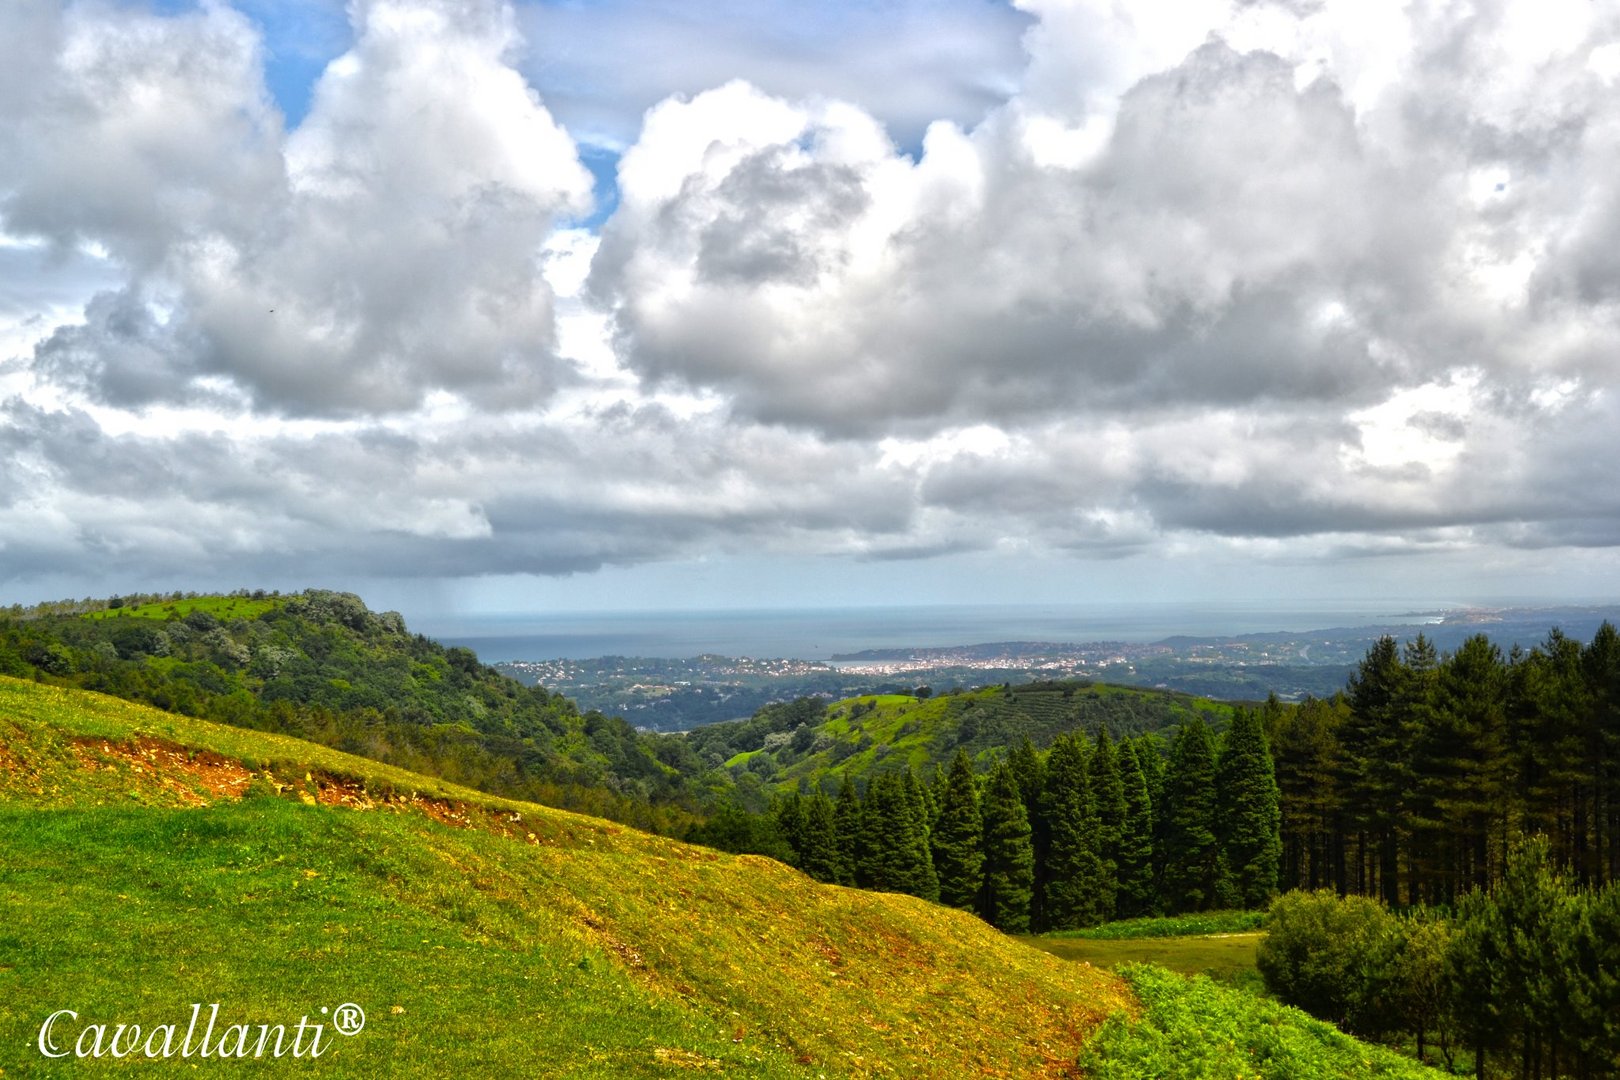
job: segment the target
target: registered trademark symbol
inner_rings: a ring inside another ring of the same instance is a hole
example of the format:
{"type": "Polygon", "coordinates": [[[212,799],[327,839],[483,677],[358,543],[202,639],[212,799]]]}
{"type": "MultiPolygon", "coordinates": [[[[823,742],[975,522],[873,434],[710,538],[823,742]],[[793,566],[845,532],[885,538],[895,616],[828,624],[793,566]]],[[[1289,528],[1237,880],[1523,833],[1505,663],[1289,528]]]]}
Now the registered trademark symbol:
{"type": "Polygon", "coordinates": [[[352,1036],[358,1033],[363,1029],[365,1022],[365,1015],[361,1007],[353,1003],[346,1003],[336,1007],[333,1011],[333,1025],[339,1033],[345,1036],[352,1036]]]}

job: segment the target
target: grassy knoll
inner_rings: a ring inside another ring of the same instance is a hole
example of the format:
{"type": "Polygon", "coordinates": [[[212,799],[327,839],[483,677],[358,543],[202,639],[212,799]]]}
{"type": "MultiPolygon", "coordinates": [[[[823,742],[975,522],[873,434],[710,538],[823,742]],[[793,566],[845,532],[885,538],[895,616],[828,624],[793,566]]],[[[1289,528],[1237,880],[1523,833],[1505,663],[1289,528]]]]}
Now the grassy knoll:
{"type": "Polygon", "coordinates": [[[1112,940],[1046,936],[1024,937],[1020,939],[1042,950],[1071,961],[1078,961],[1113,970],[1135,963],[1151,963],[1185,975],[1205,975],[1222,982],[1250,983],[1256,981],[1256,955],[1262,931],[1243,932],[1175,937],[1144,937],[1112,940]]]}
{"type": "MultiPolygon", "coordinates": [[[[1034,1076],[1069,1072],[1086,1037],[1110,1014],[1135,1008],[1117,977],[1029,949],[971,917],[907,897],[822,886],[768,859],[727,856],[579,815],[492,797],[310,744],[164,713],[98,695],[0,678],[0,1074],[49,1076],[119,1068],[110,1060],[45,1062],[33,1044],[42,1018],[64,1007],[91,1021],[182,1024],[191,1002],[221,1003],[221,1023],[290,1024],[349,1000],[366,1009],[366,1028],[296,1068],[327,1076],[1034,1076]]],[[[246,1063],[247,1072],[289,1067],[289,1062],[246,1063]]]]}

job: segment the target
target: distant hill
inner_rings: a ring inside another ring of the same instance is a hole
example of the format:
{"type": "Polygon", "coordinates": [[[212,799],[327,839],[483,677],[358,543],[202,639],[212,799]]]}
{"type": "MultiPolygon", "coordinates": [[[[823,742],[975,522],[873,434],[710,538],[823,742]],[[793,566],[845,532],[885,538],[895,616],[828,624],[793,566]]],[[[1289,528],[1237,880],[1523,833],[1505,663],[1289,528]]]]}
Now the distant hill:
{"type": "Polygon", "coordinates": [[[755,778],[767,787],[805,787],[835,792],[845,774],[858,780],[879,772],[910,768],[928,777],[962,748],[982,769],[1028,737],[1038,750],[1046,748],[1061,733],[1082,729],[1091,735],[1104,724],[1115,738],[1168,731],[1195,715],[1202,715],[1218,731],[1230,720],[1233,705],[1179,693],[1081,681],[994,686],[937,696],[889,695],[863,696],[826,705],[814,700],[767,707],[747,721],[710,725],[687,734],[686,739],[699,759],[755,778]]]}
{"type": "Polygon", "coordinates": [[[398,612],[371,612],[357,595],[310,589],[302,593],[118,598],[12,609],[0,617],[0,673],[98,692],[240,727],[284,733],[484,790],[610,817],[667,832],[679,832],[701,812],[703,798],[691,780],[703,769],[679,741],[642,736],[623,720],[580,710],[566,697],[506,678],[466,648],[447,648],[409,630],[398,612]]]}

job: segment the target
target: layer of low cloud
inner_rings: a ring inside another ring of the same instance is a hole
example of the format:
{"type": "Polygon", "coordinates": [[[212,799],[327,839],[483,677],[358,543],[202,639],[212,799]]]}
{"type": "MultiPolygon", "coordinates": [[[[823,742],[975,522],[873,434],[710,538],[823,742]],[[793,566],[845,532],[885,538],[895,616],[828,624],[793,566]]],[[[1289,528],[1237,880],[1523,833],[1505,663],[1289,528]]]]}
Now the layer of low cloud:
{"type": "Polygon", "coordinates": [[[0,15],[0,279],[0,564],[7,579],[58,579],[91,561],[149,579],[186,570],[211,576],[565,574],[699,557],[914,559],[973,552],[1127,562],[1237,557],[1332,567],[1347,556],[1397,553],[1512,563],[1516,552],[1620,548],[1620,500],[1611,494],[1620,392],[1620,19],[1588,4],[1299,5],[1175,0],[1150,18],[1114,4],[1026,2],[1022,15],[938,4],[883,16],[904,26],[938,13],[941,31],[907,33],[890,75],[928,87],[937,108],[820,57],[816,26],[763,45],[764,15],[720,35],[700,66],[679,46],[699,34],[684,8],[514,8],[492,0],[374,0],[354,6],[353,46],[327,68],[291,131],[267,88],[265,44],[251,19],[219,4],[179,14],[29,0],[0,15]],[[615,208],[596,237],[571,227],[593,209],[578,140],[625,138],[615,208]],[[982,26],[1024,49],[1016,77],[995,47],[967,48],[982,26]],[[622,101],[676,89],[626,129],[622,101]],[[632,63],[655,40],[682,62],[632,63]],[[586,29],[638,34],[624,53],[586,29]],[[591,44],[574,66],[544,63],[591,44]],[[963,60],[955,90],[940,72],[963,60]]]}

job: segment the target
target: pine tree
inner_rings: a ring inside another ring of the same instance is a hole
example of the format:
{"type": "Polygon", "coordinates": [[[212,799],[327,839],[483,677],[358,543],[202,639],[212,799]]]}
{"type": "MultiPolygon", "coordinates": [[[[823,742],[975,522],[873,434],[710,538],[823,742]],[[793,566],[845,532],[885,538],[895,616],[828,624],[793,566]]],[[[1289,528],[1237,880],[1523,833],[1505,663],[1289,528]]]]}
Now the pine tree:
{"type": "Polygon", "coordinates": [[[864,834],[862,819],[862,805],[851,779],[846,772],[836,803],[834,816],[838,853],[837,875],[835,881],[839,884],[850,886],[864,885],[861,875],[862,861],[861,841],[864,834]]]}
{"type": "Polygon", "coordinates": [[[943,805],[944,796],[948,781],[947,773],[941,764],[935,762],[928,792],[931,814],[929,822],[930,836],[937,827],[939,818],[943,805]]]}
{"type": "Polygon", "coordinates": [[[805,800],[800,833],[801,845],[798,851],[800,869],[815,880],[828,883],[838,881],[840,861],[833,803],[825,794],[818,792],[805,800]]]}
{"type": "Polygon", "coordinates": [[[1506,752],[1506,704],[1508,676],[1499,648],[1481,634],[1469,638],[1440,668],[1436,685],[1434,716],[1418,740],[1416,761],[1423,793],[1441,827],[1439,837],[1442,898],[1471,884],[1486,888],[1494,878],[1491,840],[1505,831],[1508,760],[1506,752]]]}
{"type": "Polygon", "coordinates": [[[1559,862],[1573,866],[1582,879],[1590,878],[1588,834],[1592,824],[1590,812],[1595,774],[1589,767],[1587,723],[1591,713],[1580,645],[1554,628],[1543,643],[1510,667],[1511,686],[1507,735],[1511,750],[1516,800],[1523,806],[1520,827],[1528,833],[1543,832],[1555,842],[1553,855],[1559,862]]]}
{"type": "Polygon", "coordinates": [[[803,807],[801,799],[797,792],[776,800],[775,815],[777,830],[794,854],[794,865],[802,869],[803,825],[803,807]]]}
{"type": "Polygon", "coordinates": [[[933,864],[930,841],[931,799],[912,771],[908,768],[903,775],[902,786],[906,801],[907,818],[904,824],[904,835],[908,884],[905,891],[931,901],[939,901],[939,884],[933,864]]]}
{"type": "Polygon", "coordinates": [[[1216,779],[1220,819],[1219,833],[1224,857],[1240,905],[1249,909],[1267,906],[1277,891],[1279,862],[1281,853],[1279,796],[1273,763],[1259,714],[1247,709],[1237,709],[1223,738],[1216,779]]]}
{"type": "Polygon", "coordinates": [[[1047,846],[1048,840],[1044,821],[1040,811],[1040,803],[1043,786],[1043,762],[1027,734],[1010,754],[1009,761],[1030,828],[1035,877],[1030,908],[1032,925],[1040,925],[1046,878],[1047,846]]]}
{"type": "Polygon", "coordinates": [[[1046,886],[1041,926],[1045,930],[1069,930],[1094,925],[1113,913],[1112,879],[1101,856],[1102,829],[1087,773],[1085,753],[1077,734],[1061,735],[1052,745],[1045,766],[1042,814],[1049,840],[1046,870],[1046,886]]]}
{"type": "Polygon", "coordinates": [[[870,779],[861,802],[861,831],[859,879],[863,887],[882,891],[905,892],[905,880],[902,832],[906,824],[903,792],[896,773],[882,773],[870,779]]]}
{"type": "Polygon", "coordinates": [[[1162,896],[1170,912],[1209,910],[1218,905],[1230,886],[1224,880],[1224,867],[1215,827],[1217,821],[1216,762],[1209,730],[1201,715],[1181,724],[1167,771],[1164,818],[1162,896]]]}
{"type": "Polygon", "coordinates": [[[1165,911],[1163,883],[1168,822],[1167,779],[1169,751],[1162,738],[1152,733],[1145,733],[1136,737],[1133,742],[1148,790],[1153,820],[1152,848],[1154,893],[1154,911],[1165,911]]]}
{"type": "Polygon", "coordinates": [[[1126,798],[1115,745],[1105,724],[1098,731],[1096,743],[1087,762],[1087,776],[1100,827],[1100,850],[1105,876],[1102,891],[1111,897],[1117,893],[1118,868],[1126,808],[1126,798]]]}
{"type": "Polygon", "coordinates": [[[1131,740],[1146,783],[1151,804],[1157,808],[1164,800],[1167,766],[1167,753],[1161,738],[1154,733],[1145,733],[1131,740]]]}
{"type": "Polygon", "coordinates": [[[1122,785],[1125,797],[1126,809],[1121,835],[1116,873],[1115,915],[1121,919],[1149,915],[1157,906],[1153,878],[1153,809],[1147,785],[1135,747],[1129,740],[1119,743],[1122,785]]]}
{"type": "Polygon", "coordinates": [[[1594,778],[1594,877],[1600,881],[1620,880],[1620,632],[1606,620],[1583,652],[1581,660],[1589,705],[1589,714],[1586,722],[1588,767],[1594,778]]]}
{"type": "Polygon", "coordinates": [[[939,815],[931,836],[933,860],[939,886],[940,902],[948,906],[976,911],[983,882],[983,833],[979,805],[977,784],[965,752],[958,750],[939,797],[939,815]]]}
{"type": "MultiPolygon", "coordinates": [[[[1340,728],[1343,773],[1341,779],[1351,826],[1355,829],[1354,862],[1347,888],[1362,894],[1380,893],[1388,904],[1398,904],[1399,830],[1406,812],[1405,797],[1412,791],[1407,766],[1410,757],[1411,725],[1402,708],[1409,673],[1393,638],[1385,635],[1368,651],[1349,683],[1347,696],[1352,711],[1340,728]]],[[[1421,635],[1413,644],[1419,656],[1432,656],[1432,649],[1421,635]]]]}
{"type": "Polygon", "coordinates": [[[1284,717],[1273,748],[1281,809],[1282,861],[1279,884],[1284,888],[1315,890],[1342,881],[1342,835],[1338,728],[1348,711],[1341,697],[1331,702],[1308,698],[1284,717]]]}
{"type": "Polygon", "coordinates": [[[980,905],[981,915],[993,925],[1009,933],[1027,932],[1030,924],[1030,906],[1034,883],[1034,859],[1030,827],[1016,778],[1009,763],[1002,762],[995,769],[981,805],[984,837],[984,887],[980,905]]]}
{"type": "Polygon", "coordinates": [[[862,809],[864,852],[863,874],[869,888],[886,891],[903,892],[929,899],[938,899],[938,889],[927,844],[924,814],[917,799],[899,773],[884,773],[873,779],[869,785],[862,809]]]}

